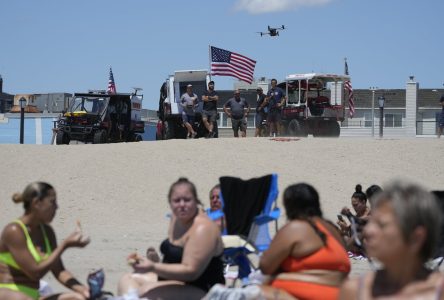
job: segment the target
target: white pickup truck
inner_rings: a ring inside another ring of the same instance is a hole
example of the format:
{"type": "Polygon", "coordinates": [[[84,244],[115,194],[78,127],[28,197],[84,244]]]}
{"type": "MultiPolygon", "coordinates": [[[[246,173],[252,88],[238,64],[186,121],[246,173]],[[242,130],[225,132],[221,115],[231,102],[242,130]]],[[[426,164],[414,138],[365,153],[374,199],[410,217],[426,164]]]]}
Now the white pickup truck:
{"type": "MultiPolygon", "coordinates": [[[[183,70],[181,71],[175,71],[173,75],[169,75],[165,82],[162,85],[160,91],[159,108],[158,113],[159,119],[156,136],[157,139],[185,139],[187,136],[187,131],[182,122],[182,107],[180,104],[180,97],[186,92],[186,88],[189,83],[193,86],[193,92],[197,95],[199,100],[198,105],[196,108],[195,124],[192,124],[197,134],[196,138],[206,136],[206,130],[202,123],[201,113],[203,104],[201,100],[204,92],[206,91],[208,82],[211,80],[207,70],[183,70]]],[[[215,127],[217,129],[217,123],[215,127]]]]}

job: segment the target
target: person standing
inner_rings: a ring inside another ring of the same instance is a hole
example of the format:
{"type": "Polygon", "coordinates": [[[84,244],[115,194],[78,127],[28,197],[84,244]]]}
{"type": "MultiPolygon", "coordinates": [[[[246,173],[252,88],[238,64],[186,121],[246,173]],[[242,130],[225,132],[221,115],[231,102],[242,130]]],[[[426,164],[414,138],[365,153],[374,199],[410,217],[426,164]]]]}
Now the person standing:
{"type": "Polygon", "coordinates": [[[234,97],[229,99],[223,106],[224,111],[232,121],[232,128],[234,133],[234,137],[239,137],[238,131],[240,129],[242,137],[246,137],[246,132],[247,124],[246,119],[248,115],[250,109],[249,105],[245,99],[240,97],[240,92],[237,88],[234,93],[234,97]]]}
{"type": "Polygon", "coordinates": [[[203,103],[202,118],[203,123],[208,132],[207,138],[211,138],[215,137],[217,128],[214,131],[214,126],[218,124],[216,123],[217,117],[217,102],[219,98],[218,94],[214,89],[214,81],[210,81],[208,84],[208,90],[203,93],[202,99],[203,103]]]}
{"type": "Polygon", "coordinates": [[[268,116],[267,121],[270,127],[270,136],[273,136],[273,134],[280,135],[281,119],[281,114],[282,108],[285,103],[285,96],[284,92],[281,88],[277,87],[277,80],[272,78],[271,83],[271,89],[267,92],[268,112],[268,116]]]}
{"type": "Polygon", "coordinates": [[[440,99],[440,103],[442,107],[442,110],[440,114],[439,113],[438,126],[438,138],[440,138],[443,133],[444,129],[444,94],[440,99]]]}
{"type": "Polygon", "coordinates": [[[184,124],[187,129],[188,133],[186,137],[195,138],[196,134],[196,133],[193,128],[192,124],[194,124],[195,114],[195,107],[197,103],[197,99],[198,99],[197,95],[193,93],[192,86],[191,84],[188,84],[186,93],[184,93],[181,97],[181,105],[183,108],[182,115],[182,119],[184,124]]]}
{"type": "Polygon", "coordinates": [[[264,95],[263,90],[260,86],[256,89],[257,93],[257,98],[256,115],[255,120],[256,126],[255,133],[255,137],[259,137],[261,134],[261,127],[263,120],[266,120],[267,114],[265,110],[268,103],[267,104],[265,93],[264,95]]]}

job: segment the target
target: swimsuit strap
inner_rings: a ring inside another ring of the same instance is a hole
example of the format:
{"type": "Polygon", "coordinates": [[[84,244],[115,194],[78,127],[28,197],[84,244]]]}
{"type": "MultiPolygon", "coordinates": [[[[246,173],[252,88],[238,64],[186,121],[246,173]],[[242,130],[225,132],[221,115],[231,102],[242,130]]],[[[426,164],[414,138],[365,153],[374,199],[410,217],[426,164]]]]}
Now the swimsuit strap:
{"type": "MultiPolygon", "coordinates": [[[[20,225],[25,234],[27,247],[36,262],[40,262],[43,259],[38,252],[34,245],[27,229],[25,225],[21,220],[18,219],[14,221],[14,222],[20,225]]],[[[46,252],[44,258],[48,257],[50,255],[51,251],[49,243],[49,240],[44,229],[43,225],[40,225],[44,239],[45,247],[46,252]]]]}
{"type": "Polygon", "coordinates": [[[46,259],[52,252],[51,246],[49,240],[49,239],[45,230],[43,224],[40,225],[42,231],[45,245],[45,254],[43,258],[44,259],[46,259]]]}

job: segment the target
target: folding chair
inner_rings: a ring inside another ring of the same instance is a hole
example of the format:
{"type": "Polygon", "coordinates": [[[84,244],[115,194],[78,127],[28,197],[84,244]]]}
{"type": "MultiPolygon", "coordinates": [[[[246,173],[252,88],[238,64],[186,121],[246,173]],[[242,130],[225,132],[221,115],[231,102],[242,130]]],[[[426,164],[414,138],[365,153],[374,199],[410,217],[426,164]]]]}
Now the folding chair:
{"type": "MultiPolygon", "coordinates": [[[[254,253],[258,256],[269,247],[271,240],[268,223],[274,221],[277,232],[277,222],[280,215],[280,210],[276,205],[276,201],[278,194],[277,174],[272,174],[261,177],[244,180],[234,177],[222,177],[219,179],[221,188],[220,197],[222,204],[226,223],[224,232],[222,237],[225,245],[224,255],[227,266],[226,271],[229,267],[237,265],[238,269],[238,274],[236,279],[241,279],[244,284],[248,284],[248,277],[251,272],[251,268],[257,269],[247,255],[254,253]]],[[[220,212],[215,214],[210,214],[210,218],[220,216],[220,212]]]]}

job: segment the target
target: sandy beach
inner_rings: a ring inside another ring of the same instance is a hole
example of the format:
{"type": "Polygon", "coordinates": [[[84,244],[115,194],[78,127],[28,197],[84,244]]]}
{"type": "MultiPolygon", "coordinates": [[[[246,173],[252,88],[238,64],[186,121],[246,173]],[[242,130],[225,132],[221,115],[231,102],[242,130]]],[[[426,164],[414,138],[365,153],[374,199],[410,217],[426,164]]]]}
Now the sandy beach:
{"type": "MultiPolygon", "coordinates": [[[[439,157],[444,148],[444,140],[435,138],[399,139],[342,138],[336,139],[319,139],[309,138],[286,142],[270,140],[266,138],[248,138],[244,139],[223,138],[217,139],[178,140],[100,145],[71,145],[65,146],[35,145],[0,145],[2,164],[0,175],[0,185],[2,192],[2,202],[0,212],[0,227],[23,214],[22,206],[13,204],[11,197],[14,192],[22,191],[27,184],[33,181],[47,181],[55,187],[58,197],[59,209],[52,224],[60,241],[75,228],[76,220],[80,220],[84,231],[91,236],[92,243],[84,249],[68,249],[63,256],[65,266],[84,282],[89,271],[93,269],[104,268],[106,276],[105,290],[115,292],[119,277],[125,272],[130,270],[125,261],[126,255],[136,249],[143,254],[148,246],[158,247],[160,242],[165,238],[168,222],[166,215],[169,211],[166,195],[170,184],[181,176],[187,177],[197,185],[199,195],[204,204],[208,207],[208,191],[217,182],[220,176],[235,176],[246,179],[276,172],[279,176],[279,189],[281,193],[289,184],[303,181],[314,185],[320,193],[322,208],[326,217],[334,221],[340,208],[350,203],[350,197],[357,183],[362,184],[365,190],[371,183],[383,184],[390,180],[402,178],[419,183],[430,189],[444,189],[444,164],[439,157]]],[[[358,274],[368,269],[367,262],[353,261],[353,273],[358,274]]],[[[48,274],[47,278],[57,291],[61,289],[48,274]]],[[[280,225],[284,224],[286,218],[282,215],[280,225]]],[[[278,204],[282,203],[280,194],[278,204]]]]}

